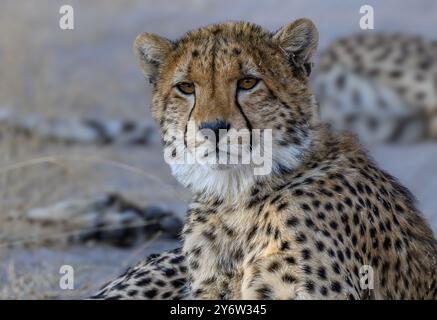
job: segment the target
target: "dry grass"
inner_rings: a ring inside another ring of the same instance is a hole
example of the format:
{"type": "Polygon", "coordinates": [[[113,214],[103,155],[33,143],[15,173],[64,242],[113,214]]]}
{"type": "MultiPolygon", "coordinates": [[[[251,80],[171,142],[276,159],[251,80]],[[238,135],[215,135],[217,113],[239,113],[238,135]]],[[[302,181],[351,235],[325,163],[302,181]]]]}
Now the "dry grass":
{"type": "MultiPolygon", "coordinates": [[[[0,129],[0,299],[24,299],[83,298],[94,292],[100,285],[119,274],[124,267],[145,256],[136,254],[135,247],[122,252],[110,247],[102,248],[92,244],[78,249],[70,246],[67,241],[73,226],[54,224],[42,225],[29,220],[27,216],[28,210],[37,207],[45,207],[64,200],[104,194],[108,192],[120,192],[130,200],[144,204],[160,201],[164,203],[174,203],[176,199],[185,200],[187,194],[182,193],[163,162],[160,147],[136,148],[121,146],[101,146],[65,145],[57,143],[48,143],[36,137],[0,129]],[[66,262],[74,265],[79,278],[79,286],[73,291],[59,290],[59,266],[66,262]],[[45,257],[40,251],[46,249],[51,253],[45,257]]],[[[152,248],[156,243],[151,241],[152,248]]]]}
{"type": "MultiPolygon", "coordinates": [[[[29,209],[37,207],[45,207],[61,201],[118,191],[133,201],[145,204],[160,201],[166,203],[174,202],[177,198],[182,202],[187,198],[187,194],[180,191],[162,161],[159,147],[144,149],[127,149],[123,147],[69,146],[58,144],[49,144],[36,138],[10,132],[1,132],[0,149],[0,299],[38,299],[84,297],[104,282],[117,275],[125,266],[144,256],[135,254],[135,247],[121,253],[113,248],[106,248],[102,254],[94,243],[82,248],[72,248],[66,240],[71,233],[71,227],[55,224],[42,225],[29,220],[26,214],[29,209]],[[75,271],[81,274],[80,286],[72,292],[58,290],[59,273],[57,269],[64,262],[65,256],[69,257],[67,262],[75,264],[75,271]],[[43,248],[55,251],[46,257],[40,256],[43,248]],[[122,257],[114,260],[110,253],[122,257]],[[88,277],[83,274],[93,275],[88,277]]],[[[154,245],[153,240],[147,245],[154,245]]]]}

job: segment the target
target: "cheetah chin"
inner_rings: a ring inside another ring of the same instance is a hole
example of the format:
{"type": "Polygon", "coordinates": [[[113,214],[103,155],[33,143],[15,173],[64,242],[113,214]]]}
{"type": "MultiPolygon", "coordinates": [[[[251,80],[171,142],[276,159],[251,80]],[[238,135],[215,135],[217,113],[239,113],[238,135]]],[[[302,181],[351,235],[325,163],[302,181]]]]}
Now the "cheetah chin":
{"type": "Polygon", "coordinates": [[[227,194],[230,196],[240,194],[249,188],[254,183],[255,179],[253,172],[253,167],[250,165],[208,165],[194,164],[192,165],[186,164],[180,165],[171,165],[171,172],[182,185],[193,190],[195,192],[200,192],[214,195],[227,194]]]}

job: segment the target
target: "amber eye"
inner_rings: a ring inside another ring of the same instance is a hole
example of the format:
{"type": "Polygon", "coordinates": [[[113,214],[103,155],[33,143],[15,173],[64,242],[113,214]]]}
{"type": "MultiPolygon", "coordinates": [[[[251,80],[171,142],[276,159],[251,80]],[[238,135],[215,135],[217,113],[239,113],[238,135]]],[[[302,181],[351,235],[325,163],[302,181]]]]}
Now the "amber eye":
{"type": "Polygon", "coordinates": [[[176,87],[183,93],[189,95],[194,94],[195,90],[195,87],[193,83],[185,82],[183,82],[176,85],[176,87]]]}
{"type": "Polygon", "coordinates": [[[249,90],[253,88],[258,82],[259,80],[255,78],[249,77],[241,79],[238,82],[238,88],[244,90],[249,90]]]}

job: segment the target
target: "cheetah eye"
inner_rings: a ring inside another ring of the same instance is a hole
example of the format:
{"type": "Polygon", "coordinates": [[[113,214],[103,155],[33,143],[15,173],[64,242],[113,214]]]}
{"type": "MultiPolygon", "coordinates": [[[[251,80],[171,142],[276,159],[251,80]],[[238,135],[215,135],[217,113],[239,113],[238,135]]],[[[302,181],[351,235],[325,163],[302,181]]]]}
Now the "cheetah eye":
{"type": "Polygon", "coordinates": [[[176,85],[176,86],[178,90],[184,94],[189,95],[190,95],[194,94],[195,90],[195,87],[193,83],[186,82],[182,82],[176,85]]]}
{"type": "Polygon", "coordinates": [[[238,89],[245,90],[249,90],[253,88],[259,81],[260,80],[252,77],[245,77],[247,78],[240,79],[238,82],[238,89]]]}

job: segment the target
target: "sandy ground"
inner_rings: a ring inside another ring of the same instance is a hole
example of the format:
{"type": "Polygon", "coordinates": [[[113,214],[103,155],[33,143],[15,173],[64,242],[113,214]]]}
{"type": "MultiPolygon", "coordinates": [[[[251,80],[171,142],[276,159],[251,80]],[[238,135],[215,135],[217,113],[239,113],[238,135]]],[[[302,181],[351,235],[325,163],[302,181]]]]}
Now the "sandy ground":
{"type": "Polygon", "coordinates": [[[83,299],[95,293],[102,285],[120,275],[129,267],[150,254],[172,249],[179,244],[174,241],[163,239],[158,239],[128,250],[105,246],[71,246],[67,248],[49,248],[41,247],[31,248],[20,248],[6,251],[2,256],[2,268],[0,268],[0,278],[5,285],[0,288],[0,299],[83,299]],[[61,277],[60,268],[64,265],[72,266],[74,271],[74,288],[70,290],[61,289],[59,283],[61,277]]]}
{"type": "MultiPolygon", "coordinates": [[[[148,110],[150,91],[145,85],[131,53],[131,44],[136,35],[143,31],[155,32],[173,39],[193,27],[226,20],[250,20],[273,30],[297,18],[305,16],[314,20],[320,29],[320,47],[324,48],[329,42],[338,37],[358,32],[359,9],[362,1],[309,1],[305,0],[283,1],[206,1],[198,0],[176,1],[163,0],[159,1],[144,0],[94,2],[74,0],[68,2],[75,8],[75,31],[63,31],[58,28],[59,3],[54,1],[6,0],[0,4],[0,86],[0,107],[8,107],[24,116],[35,113],[48,117],[93,117],[130,119],[151,122],[148,110]]],[[[162,159],[160,147],[80,146],[46,145],[43,141],[30,141],[2,135],[0,143],[0,298],[83,298],[96,290],[99,286],[131,264],[152,252],[158,252],[178,245],[173,241],[158,239],[133,248],[123,249],[101,245],[77,246],[47,246],[38,239],[49,235],[23,221],[23,213],[34,206],[45,206],[70,197],[116,190],[140,200],[166,205],[182,216],[189,194],[176,183],[162,159]],[[73,291],[59,290],[59,266],[70,263],[75,269],[76,285],[73,291]],[[45,156],[56,157],[55,161],[40,163],[27,162],[45,156]],[[116,163],[127,164],[130,168],[116,163]]],[[[425,143],[411,146],[367,146],[371,154],[382,167],[400,179],[418,198],[419,206],[437,234],[437,144],[425,143]]],[[[435,37],[435,22],[437,18],[437,3],[431,0],[419,1],[388,1],[366,1],[375,6],[376,31],[391,31],[435,37]]]]}

